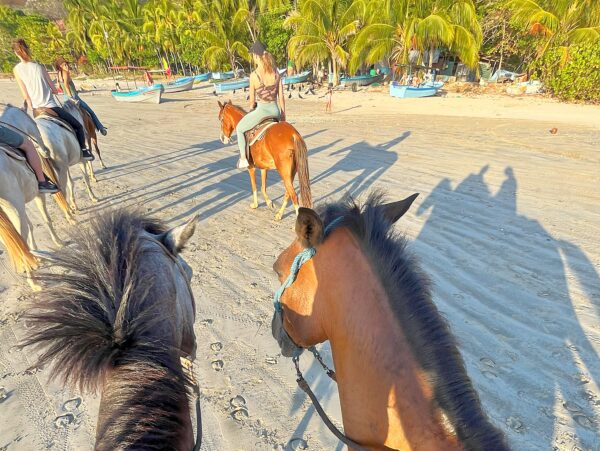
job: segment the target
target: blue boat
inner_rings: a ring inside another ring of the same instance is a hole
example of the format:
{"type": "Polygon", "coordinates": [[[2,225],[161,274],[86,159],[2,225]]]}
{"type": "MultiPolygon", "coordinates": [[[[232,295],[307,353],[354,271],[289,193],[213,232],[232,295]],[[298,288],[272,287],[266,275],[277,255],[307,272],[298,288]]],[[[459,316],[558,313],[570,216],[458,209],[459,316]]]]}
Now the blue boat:
{"type": "Polygon", "coordinates": [[[397,82],[392,82],[390,85],[390,94],[392,97],[405,98],[418,98],[423,97],[434,96],[437,92],[439,88],[432,86],[423,86],[415,87],[408,85],[402,85],[397,82]]]}
{"type": "Polygon", "coordinates": [[[283,85],[292,85],[306,82],[310,76],[310,75],[312,71],[311,70],[307,70],[295,75],[282,77],[282,81],[283,85]]]}
{"type": "Polygon", "coordinates": [[[340,80],[340,84],[344,86],[351,86],[354,90],[354,86],[367,86],[373,83],[378,82],[383,80],[385,74],[377,74],[375,75],[365,75],[350,77],[344,77],[340,80]]]}
{"type": "Polygon", "coordinates": [[[234,72],[232,71],[228,71],[230,72],[213,72],[211,78],[217,80],[225,80],[230,79],[234,77],[234,72]]]}
{"type": "Polygon", "coordinates": [[[212,72],[206,72],[208,73],[199,74],[194,76],[194,83],[198,83],[207,81],[211,78],[212,74],[212,72]]]}
{"type": "Polygon", "coordinates": [[[119,91],[110,91],[114,99],[120,102],[143,102],[160,104],[161,96],[164,91],[164,86],[161,84],[156,84],[149,87],[143,87],[135,90],[119,91]]]}
{"type": "Polygon", "coordinates": [[[420,85],[419,87],[432,87],[438,89],[438,90],[443,87],[444,83],[445,82],[437,81],[428,81],[430,82],[425,82],[420,85]]]}
{"type": "Polygon", "coordinates": [[[164,92],[170,93],[186,91],[191,90],[194,82],[194,77],[184,77],[171,82],[164,85],[164,92]]]}
{"type": "Polygon", "coordinates": [[[226,82],[214,83],[215,92],[218,93],[240,89],[243,89],[249,87],[249,78],[247,77],[242,79],[226,82]]]}

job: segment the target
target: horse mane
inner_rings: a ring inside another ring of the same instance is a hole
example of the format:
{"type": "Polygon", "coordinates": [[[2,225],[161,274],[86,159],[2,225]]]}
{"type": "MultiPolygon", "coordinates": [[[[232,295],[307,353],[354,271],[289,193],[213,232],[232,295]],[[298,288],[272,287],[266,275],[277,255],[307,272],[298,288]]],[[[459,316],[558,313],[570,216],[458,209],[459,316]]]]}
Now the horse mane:
{"type": "Polygon", "coordinates": [[[173,435],[184,428],[179,413],[181,402],[187,401],[191,382],[181,368],[178,351],[162,341],[155,331],[167,321],[159,280],[144,261],[155,251],[148,246],[148,233],[157,235],[166,231],[164,224],[140,214],[122,209],[107,213],[93,220],[89,231],[79,230],[74,238],[77,246],[63,248],[54,255],[53,267],[58,270],[48,271],[38,276],[44,288],[34,299],[25,316],[30,335],[19,345],[39,347],[42,351],[34,367],[51,364],[50,377],[59,379],[69,385],[76,385],[83,391],[97,391],[110,375],[103,394],[109,412],[98,431],[98,449],[122,449],[123,444],[141,445],[138,440],[146,440],[149,446],[143,449],[154,449],[151,444],[170,443],[173,435]]]}
{"type": "Polygon", "coordinates": [[[500,451],[509,449],[503,433],[491,423],[482,408],[480,400],[467,373],[455,339],[446,321],[439,312],[432,299],[430,282],[414,256],[407,248],[407,239],[394,231],[393,225],[385,218],[382,206],[385,196],[379,191],[371,193],[361,207],[349,196],[339,202],[323,206],[319,212],[326,226],[337,218],[342,218],[333,228],[346,227],[360,240],[363,249],[379,277],[388,297],[392,311],[408,342],[414,356],[427,375],[433,389],[435,402],[448,418],[465,450],[491,450],[500,451]]]}

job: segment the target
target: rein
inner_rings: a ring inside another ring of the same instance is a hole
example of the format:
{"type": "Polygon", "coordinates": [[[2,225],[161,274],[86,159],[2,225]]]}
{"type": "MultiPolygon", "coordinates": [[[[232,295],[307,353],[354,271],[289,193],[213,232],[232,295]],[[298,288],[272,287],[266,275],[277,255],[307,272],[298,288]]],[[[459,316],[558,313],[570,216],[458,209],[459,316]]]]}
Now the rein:
{"type": "MultiPolygon", "coordinates": [[[[293,349],[292,360],[294,364],[297,378],[296,381],[299,387],[307,394],[320,417],[329,430],[342,442],[349,447],[357,451],[369,451],[365,447],[357,443],[347,436],[336,427],[329,418],[303,375],[299,365],[299,358],[305,348],[297,345],[287,333],[283,325],[283,311],[281,298],[286,289],[290,287],[296,279],[301,267],[313,257],[316,253],[316,248],[310,247],[300,252],[295,258],[292,264],[289,276],[280,287],[274,295],[274,307],[275,311],[273,320],[273,324],[282,324],[279,328],[283,339],[287,341],[293,349]]],[[[320,354],[313,345],[306,350],[312,353],[315,358],[329,377],[337,383],[335,371],[329,368],[324,362],[320,354]]],[[[325,229],[324,234],[324,240],[337,224],[343,220],[343,217],[338,217],[331,222],[325,229]]],[[[380,447],[385,450],[394,451],[391,447],[380,447]]]]}

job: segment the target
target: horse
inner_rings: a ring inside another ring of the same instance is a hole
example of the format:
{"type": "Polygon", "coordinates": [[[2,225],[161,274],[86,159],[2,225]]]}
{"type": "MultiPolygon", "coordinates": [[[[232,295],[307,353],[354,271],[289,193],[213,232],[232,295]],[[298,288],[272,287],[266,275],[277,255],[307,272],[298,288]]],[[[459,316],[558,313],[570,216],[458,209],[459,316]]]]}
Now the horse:
{"type": "MultiPolygon", "coordinates": [[[[296,129],[287,122],[279,122],[269,127],[264,133],[263,137],[250,146],[252,160],[248,169],[253,195],[252,209],[256,209],[258,205],[255,171],[258,167],[261,171],[261,189],[265,202],[271,210],[275,207],[266,192],[267,171],[271,169],[277,169],[285,186],[285,193],[283,202],[275,217],[278,221],[282,218],[290,197],[297,215],[300,206],[293,182],[297,171],[298,175],[302,204],[306,207],[312,207],[308,163],[308,152],[304,141],[296,129]]],[[[220,139],[225,144],[229,144],[237,125],[246,112],[241,108],[232,104],[231,100],[225,103],[218,102],[220,110],[218,115],[221,125],[220,139]]]]}
{"type": "Polygon", "coordinates": [[[195,359],[196,345],[194,330],[195,304],[190,285],[192,270],[179,254],[195,231],[197,216],[169,231],[162,222],[131,211],[117,210],[102,215],[92,221],[91,230],[77,232],[77,247],[63,248],[52,256],[54,269],[38,276],[44,291],[34,298],[24,317],[28,325],[28,336],[19,344],[20,348],[31,347],[42,350],[33,368],[49,365],[51,378],[56,378],[69,386],[78,386],[82,392],[101,392],[94,450],[102,451],[121,449],[168,449],[189,451],[195,449],[188,395],[194,383],[192,374],[187,371],[186,358],[195,359]]]}
{"type": "MultiPolygon", "coordinates": [[[[92,173],[91,163],[82,159],[81,150],[75,135],[66,125],[51,116],[43,115],[39,115],[35,119],[43,140],[50,153],[50,158],[57,173],[59,187],[65,190],[68,201],[70,211],[65,214],[69,222],[73,223],[73,214],[77,212],[78,208],[75,200],[74,187],[70,172],[69,167],[74,165],[80,163],[84,181],[90,199],[94,204],[99,201],[93,192],[90,183],[88,173],[92,173]]],[[[73,100],[69,99],[63,103],[63,108],[72,115],[83,125],[83,118],[78,107],[73,100]]]]}
{"type": "Polygon", "coordinates": [[[503,433],[490,422],[483,410],[478,396],[468,376],[454,337],[432,300],[429,280],[409,250],[406,238],[395,233],[392,226],[409,209],[417,194],[398,202],[386,204],[381,193],[373,192],[361,207],[350,196],[339,202],[326,204],[317,211],[301,207],[294,227],[297,235],[294,242],[278,256],[273,268],[283,285],[276,296],[276,311],[272,324],[272,332],[285,356],[298,356],[302,349],[330,340],[345,434],[362,449],[443,450],[488,450],[503,451],[509,449],[503,433]]]}
{"type": "MultiPolygon", "coordinates": [[[[82,116],[83,123],[86,133],[87,146],[90,151],[94,150],[97,155],[103,169],[106,169],[106,166],[102,158],[100,150],[98,146],[98,142],[95,124],[94,123],[92,117],[89,112],[84,109],[80,107],[79,110],[82,116]]],[[[90,161],[90,164],[86,166],[89,171],[89,175],[93,182],[97,182],[95,174],[93,170],[93,166],[90,161]]]]}

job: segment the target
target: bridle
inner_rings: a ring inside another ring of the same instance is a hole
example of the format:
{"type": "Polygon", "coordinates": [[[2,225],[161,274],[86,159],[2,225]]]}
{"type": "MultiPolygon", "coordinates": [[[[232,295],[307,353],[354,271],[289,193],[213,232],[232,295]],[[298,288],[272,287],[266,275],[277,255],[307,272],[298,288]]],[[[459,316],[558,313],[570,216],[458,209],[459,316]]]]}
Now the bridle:
{"type": "MultiPolygon", "coordinates": [[[[196,398],[195,406],[196,412],[197,428],[196,437],[192,451],[200,451],[202,443],[202,422],[200,400],[200,388],[194,375],[193,366],[193,361],[186,357],[180,356],[180,361],[184,372],[192,383],[192,387],[196,398]]],[[[186,286],[191,300],[195,310],[195,306],[193,294],[185,269],[177,257],[170,252],[162,242],[156,239],[150,241],[157,243],[165,256],[174,262],[186,282],[186,286]]]]}
{"type": "MultiPolygon", "coordinates": [[[[284,312],[281,298],[286,289],[294,283],[302,266],[310,260],[317,252],[316,248],[308,247],[299,253],[292,263],[289,275],[274,295],[274,313],[272,321],[272,332],[274,337],[280,345],[282,356],[291,357],[295,367],[298,386],[307,394],[320,417],[328,428],[341,442],[357,451],[369,451],[365,447],[357,443],[340,431],[331,421],[320,404],[316,396],[303,376],[299,363],[300,356],[305,349],[312,353],[314,357],[329,377],[337,383],[335,371],[328,367],[320,354],[314,346],[304,348],[295,343],[284,328],[284,312]]],[[[333,229],[342,221],[344,217],[338,217],[328,224],[324,232],[323,241],[333,229]]],[[[382,449],[393,451],[392,448],[383,446],[382,449]]]]}

